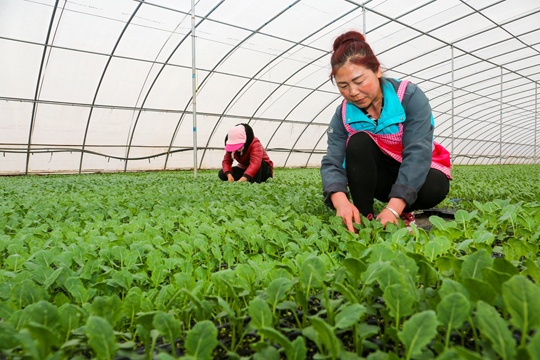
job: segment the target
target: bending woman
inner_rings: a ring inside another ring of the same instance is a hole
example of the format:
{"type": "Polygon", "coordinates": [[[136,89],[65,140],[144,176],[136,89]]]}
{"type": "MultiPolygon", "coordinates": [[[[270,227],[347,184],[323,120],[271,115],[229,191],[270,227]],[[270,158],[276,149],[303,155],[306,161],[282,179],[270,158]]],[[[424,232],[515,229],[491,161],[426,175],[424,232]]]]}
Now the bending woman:
{"type": "Polygon", "coordinates": [[[336,210],[336,215],[341,216],[349,231],[354,231],[353,222],[360,223],[360,214],[372,220],[374,199],[389,203],[377,217],[384,226],[387,222],[398,223],[399,217],[407,223],[414,221],[414,210],[434,207],[444,199],[449,191],[450,159],[448,151],[433,141],[434,123],[427,97],[414,83],[383,77],[379,61],[361,34],[353,30],[338,37],[334,42],[331,60],[332,71],[331,75],[344,99],[333,117],[327,130],[328,144],[327,152],[322,161],[321,172],[325,204],[336,210]],[[348,200],[351,195],[354,205],[348,200]]]}
{"type": "Polygon", "coordinates": [[[268,178],[273,177],[273,164],[261,143],[254,135],[251,127],[246,124],[239,124],[231,129],[225,139],[225,149],[226,153],[222,162],[222,170],[219,171],[218,175],[221,180],[230,182],[235,181],[241,182],[246,181],[254,182],[258,183],[265,182],[268,178]],[[238,166],[232,166],[233,158],[238,162],[238,166]]]}

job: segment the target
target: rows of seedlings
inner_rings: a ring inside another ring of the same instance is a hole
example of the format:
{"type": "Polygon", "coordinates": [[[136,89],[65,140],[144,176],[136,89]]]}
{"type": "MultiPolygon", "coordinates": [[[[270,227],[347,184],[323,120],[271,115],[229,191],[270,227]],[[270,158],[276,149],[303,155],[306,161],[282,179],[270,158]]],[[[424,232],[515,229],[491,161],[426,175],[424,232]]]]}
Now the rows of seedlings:
{"type": "Polygon", "coordinates": [[[403,224],[386,226],[363,218],[355,233],[348,232],[331,210],[323,207],[318,170],[277,170],[275,178],[265,184],[222,183],[213,172],[202,172],[198,180],[183,172],[0,178],[0,351],[2,359],[202,359],[508,359],[540,359],[540,205],[540,167],[512,166],[500,168],[456,167],[451,192],[442,209],[426,211],[423,216],[429,220],[429,231],[414,225],[411,233],[403,224]]]}

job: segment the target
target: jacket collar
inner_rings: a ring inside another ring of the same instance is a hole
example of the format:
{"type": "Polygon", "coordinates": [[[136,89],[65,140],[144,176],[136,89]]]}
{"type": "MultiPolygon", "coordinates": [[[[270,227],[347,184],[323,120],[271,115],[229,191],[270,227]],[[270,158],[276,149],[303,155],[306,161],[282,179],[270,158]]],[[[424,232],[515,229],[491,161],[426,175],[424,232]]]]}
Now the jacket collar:
{"type": "MultiPolygon", "coordinates": [[[[377,132],[388,126],[402,122],[405,120],[405,112],[396,92],[394,87],[391,82],[387,81],[383,78],[382,82],[383,86],[384,107],[383,107],[380,118],[378,120],[378,124],[375,130],[377,132]]],[[[346,123],[348,124],[360,122],[365,122],[373,124],[373,121],[368,118],[360,109],[353,104],[347,102],[346,115],[346,123]]]]}

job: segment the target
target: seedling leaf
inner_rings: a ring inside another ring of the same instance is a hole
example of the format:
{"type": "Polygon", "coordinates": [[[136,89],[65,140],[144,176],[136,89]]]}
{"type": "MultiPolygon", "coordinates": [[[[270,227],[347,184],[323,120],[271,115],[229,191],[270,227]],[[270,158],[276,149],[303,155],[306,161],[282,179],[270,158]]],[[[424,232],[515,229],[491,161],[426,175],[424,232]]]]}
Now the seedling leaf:
{"type": "Polygon", "coordinates": [[[365,307],[359,304],[353,304],[346,307],[340,311],[337,315],[335,319],[335,328],[343,329],[351,326],[358,322],[360,318],[366,311],[365,307]]]}
{"type": "Polygon", "coordinates": [[[272,307],[272,309],[275,309],[277,305],[287,294],[293,286],[292,282],[286,278],[277,278],[270,283],[267,289],[268,297],[268,302],[272,307]]]}
{"type": "Polygon", "coordinates": [[[492,266],[493,260],[486,250],[483,249],[472,254],[467,257],[462,265],[461,272],[461,278],[471,278],[479,280],[483,280],[481,272],[483,268],[492,266]]]}
{"type": "Polygon", "coordinates": [[[410,292],[403,288],[403,286],[399,284],[395,284],[387,287],[384,292],[383,297],[390,311],[390,315],[398,321],[402,318],[411,315],[413,311],[413,307],[415,300],[410,294],[410,292]]]}
{"type": "Polygon", "coordinates": [[[318,336],[321,340],[330,354],[333,359],[338,359],[340,350],[340,342],[336,336],[333,329],[323,320],[319,318],[315,317],[311,317],[310,320],[318,336]]]}
{"type": "Polygon", "coordinates": [[[255,328],[260,329],[264,327],[272,327],[272,313],[266,302],[258,298],[256,298],[250,302],[249,307],[249,313],[251,317],[251,322],[255,328]]]}
{"type": "Polygon", "coordinates": [[[500,355],[503,360],[510,360],[515,358],[516,354],[516,343],[510,331],[506,322],[502,319],[497,311],[491,306],[485,302],[479,301],[477,305],[477,314],[478,324],[482,335],[488,338],[491,342],[495,351],[500,355]]]}
{"type": "Polygon", "coordinates": [[[217,330],[212,322],[206,320],[197,323],[188,333],[185,345],[188,354],[199,360],[210,360],[213,351],[217,344],[217,330]]]}
{"type": "Polygon", "coordinates": [[[158,312],[158,313],[154,315],[152,323],[155,329],[157,329],[161,335],[163,335],[172,345],[176,339],[180,337],[181,331],[181,324],[179,320],[175,319],[172,315],[162,312],[158,312]]]}
{"type": "Polygon", "coordinates": [[[85,329],[86,336],[88,337],[88,343],[99,360],[109,360],[115,357],[117,349],[117,345],[115,342],[114,332],[110,324],[105,319],[95,316],[90,316],[86,324],[85,329]]]}
{"type": "Polygon", "coordinates": [[[424,347],[436,336],[438,323],[435,312],[430,310],[415,314],[404,324],[403,331],[398,334],[399,337],[405,346],[406,350],[406,359],[420,355],[424,347]]]}
{"type": "Polygon", "coordinates": [[[506,306],[511,316],[510,323],[522,331],[523,335],[521,344],[524,345],[529,330],[540,328],[540,302],[537,300],[540,299],[540,288],[536,286],[524,276],[518,275],[503,284],[502,295],[506,306]]]}

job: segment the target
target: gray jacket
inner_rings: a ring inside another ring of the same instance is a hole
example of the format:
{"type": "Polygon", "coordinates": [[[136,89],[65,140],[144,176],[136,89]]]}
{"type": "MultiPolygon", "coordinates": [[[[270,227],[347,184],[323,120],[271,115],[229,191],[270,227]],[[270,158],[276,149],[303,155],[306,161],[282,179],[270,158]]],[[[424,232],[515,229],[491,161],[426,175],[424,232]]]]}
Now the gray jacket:
{"type": "MultiPolygon", "coordinates": [[[[389,198],[401,198],[409,205],[413,204],[416,200],[418,192],[424,183],[430,168],[432,159],[434,127],[432,123],[431,107],[425,94],[414,83],[408,83],[402,103],[406,116],[403,126],[403,135],[402,142],[404,149],[402,153],[403,158],[396,181],[391,190],[389,198]]],[[[342,192],[349,197],[347,172],[343,165],[345,157],[348,134],[342,119],[342,105],[339,105],[330,123],[327,133],[328,142],[327,153],[323,158],[320,171],[322,179],[323,193],[326,205],[334,209],[330,197],[333,193],[342,192]]],[[[383,79],[389,81],[394,87],[397,93],[400,82],[390,78],[383,79]]]]}

